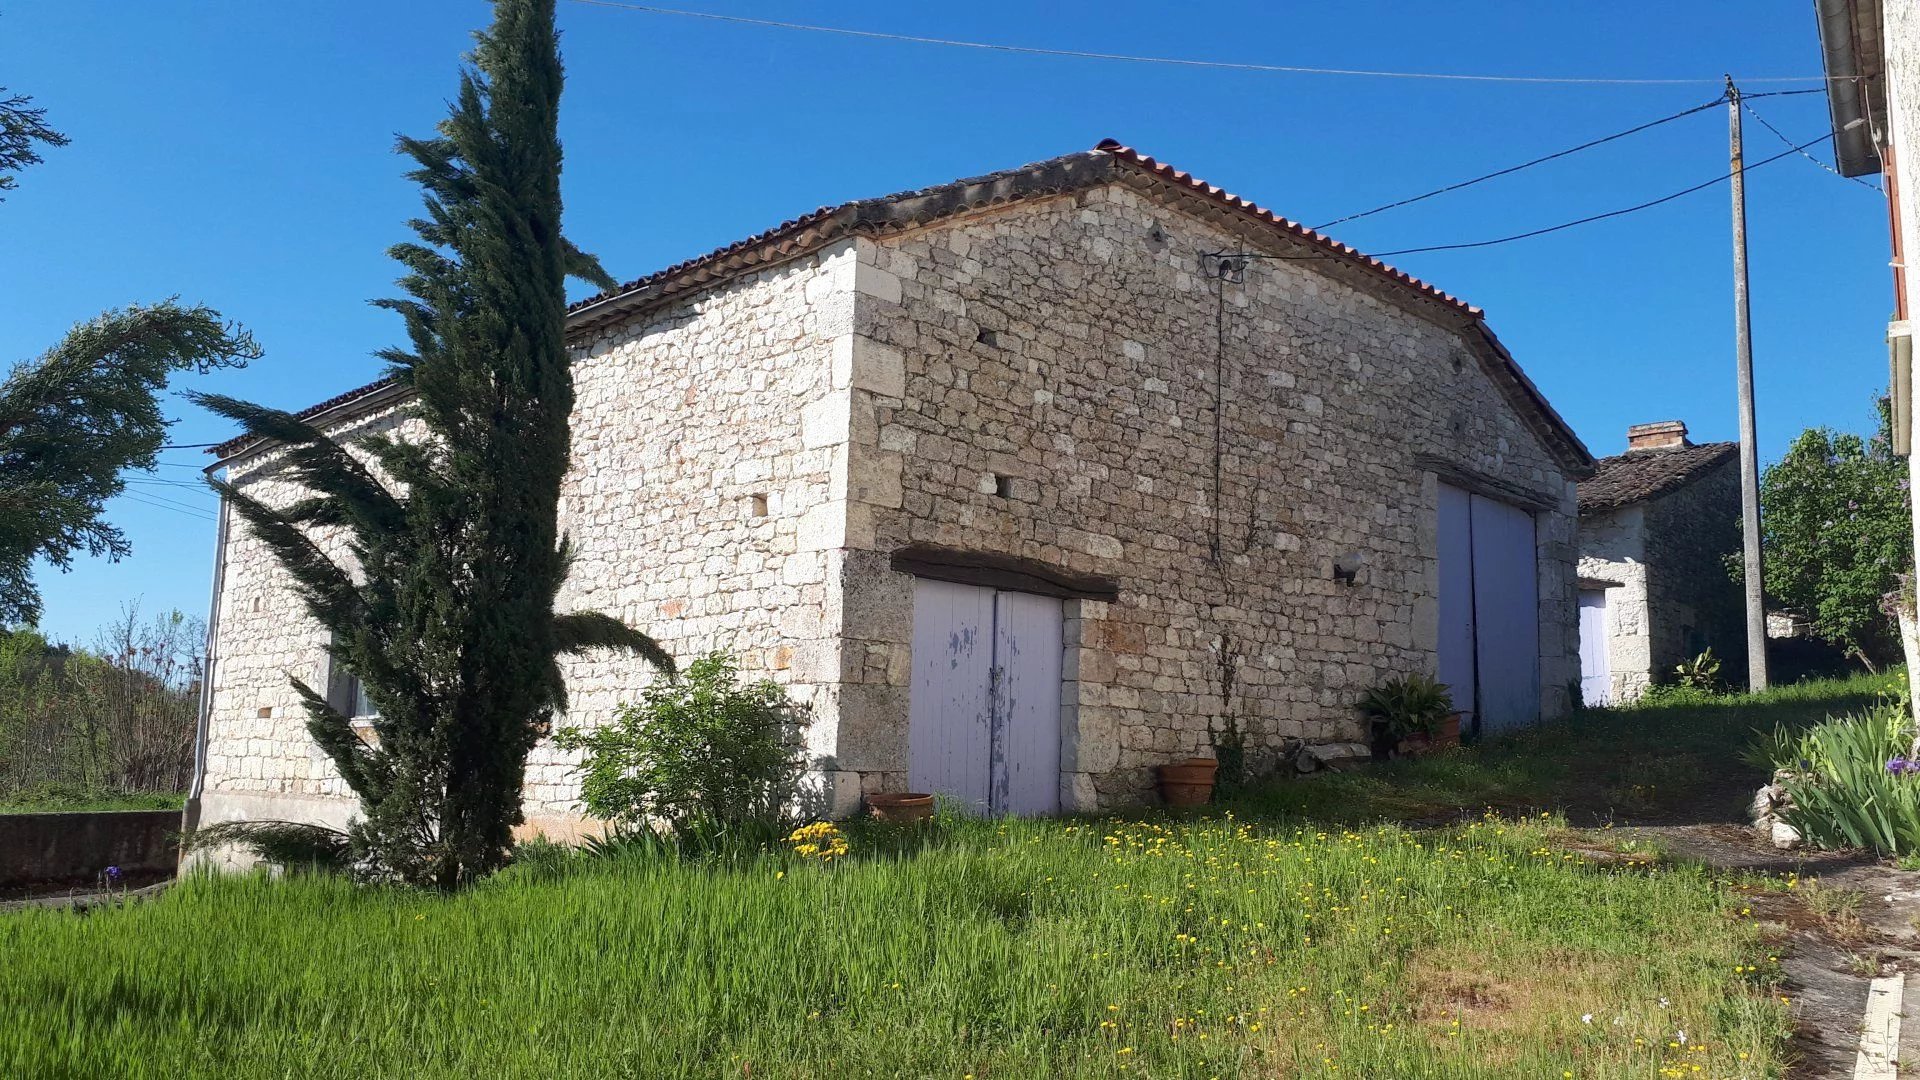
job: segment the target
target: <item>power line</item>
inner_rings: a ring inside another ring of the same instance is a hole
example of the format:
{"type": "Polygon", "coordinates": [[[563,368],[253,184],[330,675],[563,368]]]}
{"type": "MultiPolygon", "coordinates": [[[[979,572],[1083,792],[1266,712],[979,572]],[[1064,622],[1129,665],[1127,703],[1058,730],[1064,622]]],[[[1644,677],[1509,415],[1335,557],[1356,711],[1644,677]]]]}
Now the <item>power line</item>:
{"type": "MultiPolygon", "coordinates": [[[[572,0],[580,4],[658,15],[678,16],[725,23],[827,34],[859,38],[1031,55],[1269,73],[1532,84],[1613,85],[1663,85],[1722,84],[1723,78],[1627,78],[1560,76],[1521,76],[1333,68],[1207,60],[1026,46],[857,29],[654,6],[610,0],[572,0]]],[[[1749,83],[1825,82],[1854,77],[1800,76],[1746,78],[1749,83]]]]}
{"type": "Polygon", "coordinates": [[[1444,186],[1422,194],[1388,203],[1369,210],[1347,215],[1313,227],[1317,231],[1423,201],[1440,195],[1470,187],[1489,180],[1505,176],[1654,128],[1713,108],[1723,103],[1727,98],[1724,93],[1714,100],[1671,115],[1512,166],[1467,180],[1444,186]]]}
{"type": "Polygon", "coordinates": [[[120,497],[150,507],[160,509],[190,517],[210,523],[216,520],[213,514],[195,509],[187,509],[174,505],[169,505],[153,501],[136,494],[123,492],[120,497]]]}
{"type": "Polygon", "coordinates": [[[198,449],[209,448],[221,445],[223,443],[211,442],[206,443],[190,444],[172,444],[164,445],[158,448],[160,450],[171,450],[198,449]]]}
{"type": "MultiPolygon", "coordinates": [[[[1629,214],[1661,205],[1726,181],[1735,174],[1728,173],[1659,198],[1628,207],[1590,216],[1548,227],[1483,241],[1417,247],[1375,253],[1373,257],[1380,258],[1410,254],[1486,247],[1549,234],[1578,226],[1629,214]]],[[[1803,151],[1808,147],[1833,138],[1830,132],[1808,142],[1792,146],[1780,153],[1745,166],[1740,172],[1746,172],[1803,151]]]]}
{"type": "MultiPolygon", "coordinates": [[[[1838,177],[1850,181],[1878,194],[1882,194],[1881,189],[1857,177],[1847,176],[1824,161],[1802,150],[1801,155],[1824,170],[1838,177]]],[[[1784,144],[1791,146],[1793,141],[1753,109],[1743,96],[1741,103],[1746,112],[1775,136],[1784,144]]]]}
{"type": "MultiPolygon", "coordinates": [[[[1409,254],[1488,247],[1549,234],[1582,225],[1626,215],[1661,205],[1729,180],[1734,173],[1729,173],[1655,199],[1631,206],[1513,235],[1480,241],[1427,246],[1378,252],[1354,252],[1358,257],[1376,259],[1409,254]]],[[[1275,255],[1238,250],[1206,252],[1207,257],[1226,257],[1268,261],[1314,261],[1343,259],[1349,256],[1321,252],[1299,255],[1275,255]]],[[[1748,165],[1740,171],[1748,172],[1804,150],[1834,137],[1829,133],[1748,165]]]]}

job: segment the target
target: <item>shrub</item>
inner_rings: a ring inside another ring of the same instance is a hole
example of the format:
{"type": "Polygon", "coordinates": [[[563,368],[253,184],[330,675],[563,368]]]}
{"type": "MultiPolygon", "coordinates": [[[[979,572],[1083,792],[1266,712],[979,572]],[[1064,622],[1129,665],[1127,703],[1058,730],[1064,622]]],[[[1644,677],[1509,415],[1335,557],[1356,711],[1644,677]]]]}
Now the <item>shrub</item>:
{"type": "Polygon", "coordinates": [[[1712,649],[1708,648],[1701,653],[1677,665],[1674,671],[1677,686],[1703,691],[1709,694],[1717,692],[1720,688],[1719,675],[1721,668],[1721,661],[1714,656],[1712,649]]]}
{"type": "Polygon", "coordinates": [[[1812,845],[1829,848],[1854,847],[1894,855],[1920,851],[1920,763],[1908,758],[1914,732],[1908,712],[1898,705],[1884,704],[1850,716],[1830,719],[1802,732],[1779,730],[1761,741],[1751,758],[1777,769],[1789,800],[1779,816],[1812,845]]]}
{"type": "Polygon", "coordinates": [[[1414,734],[1432,734],[1455,709],[1447,688],[1424,673],[1395,677],[1369,691],[1359,702],[1360,712],[1374,724],[1381,734],[1395,742],[1414,734]]]}
{"type": "Polygon", "coordinates": [[[556,740],[564,748],[585,750],[581,799],[591,814],[632,830],[662,824],[680,838],[707,840],[744,831],[777,836],[794,804],[801,767],[799,711],[771,679],[741,685],[734,660],[717,652],[692,662],[681,678],[649,686],[639,703],[622,708],[610,724],[593,730],[567,729],[556,740]]]}

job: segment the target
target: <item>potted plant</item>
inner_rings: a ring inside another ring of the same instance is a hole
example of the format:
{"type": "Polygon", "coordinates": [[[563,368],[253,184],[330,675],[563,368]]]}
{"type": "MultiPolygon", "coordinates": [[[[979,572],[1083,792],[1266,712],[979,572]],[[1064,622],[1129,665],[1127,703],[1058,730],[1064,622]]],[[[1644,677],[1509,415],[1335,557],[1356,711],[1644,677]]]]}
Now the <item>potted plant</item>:
{"type": "Polygon", "coordinates": [[[878,820],[899,823],[912,823],[930,819],[934,812],[934,796],[929,793],[872,793],[865,798],[871,815],[878,820]]]}
{"type": "Polygon", "coordinates": [[[1436,745],[1454,745],[1458,744],[1460,715],[1456,712],[1446,687],[1424,673],[1394,677],[1367,692],[1359,704],[1360,711],[1371,723],[1375,757],[1385,757],[1394,752],[1421,753],[1436,745]]]}
{"type": "Polygon", "coordinates": [[[1164,803],[1171,807],[1188,807],[1204,805],[1210,801],[1219,764],[1215,758],[1196,758],[1157,767],[1159,790],[1164,803]]]}

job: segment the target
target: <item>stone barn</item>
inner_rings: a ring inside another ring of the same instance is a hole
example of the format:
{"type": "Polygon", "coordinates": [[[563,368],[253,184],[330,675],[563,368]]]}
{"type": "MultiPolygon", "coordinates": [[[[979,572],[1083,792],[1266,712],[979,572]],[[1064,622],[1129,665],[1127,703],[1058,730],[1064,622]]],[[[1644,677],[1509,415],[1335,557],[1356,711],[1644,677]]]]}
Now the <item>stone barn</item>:
{"type": "MultiPolygon", "coordinates": [[[[1577,668],[1573,486],[1593,460],[1471,306],[1380,262],[1117,143],[933,188],[825,208],[572,307],[578,397],[562,519],[579,555],[562,605],[617,613],[684,657],[722,648],[780,681],[809,709],[812,773],[833,813],[853,812],[863,792],[935,789],[992,812],[1082,811],[1151,799],[1153,765],[1203,754],[1236,732],[1260,768],[1312,746],[1321,759],[1365,753],[1356,699],[1397,673],[1439,673],[1484,732],[1566,712],[1577,668]]],[[[348,709],[361,699],[275,564],[239,522],[223,516],[200,801],[202,820],[266,817],[343,821],[353,806],[326,758],[308,740],[289,674],[319,681],[348,709]]],[[[571,725],[591,725],[635,697],[649,674],[635,661],[604,655],[570,665],[571,725]]],[[[377,382],[306,411],[343,441],[411,425],[401,389],[377,382]]],[[[544,744],[531,761],[526,799],[531,826],[563,832],[577,813],[574,761],[544,744]]],[[[291,497],[274,446],[235,440],[214,451],[232,482],[272,499],[291,497]]]]}
{"type": "Polygon", "coordinates": [[[1692,444],[1683,421],[1667,421],[1629,427],[1627,452],[1599,460],[1594,476],[1578,485],[1579,596],[1581,692],[1587,706],[1633,702],[1651,683],[1670,680],[1676,666],[1711,647],[1727,672],[1740,668],[1746,655],[1741,588],[1729,574],[1726,558],[1741,551],[1738,443],[1692,444]]]}

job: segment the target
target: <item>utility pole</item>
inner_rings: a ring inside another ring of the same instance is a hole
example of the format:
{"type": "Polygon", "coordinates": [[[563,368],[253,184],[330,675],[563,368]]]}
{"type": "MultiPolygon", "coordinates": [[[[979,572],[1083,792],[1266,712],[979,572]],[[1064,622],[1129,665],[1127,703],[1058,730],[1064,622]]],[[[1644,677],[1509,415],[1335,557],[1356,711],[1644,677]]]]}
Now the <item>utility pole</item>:
{"type": "Polygon", "coordinates": [[[1727,98],[1729,110],[1737,386],[1746,626],[1749,689],[1764,690],[1769,684],[1767,659],[1758,483],[1759,475],[1752,364],[1740,92],[1728,75],[1727,98]]]}

